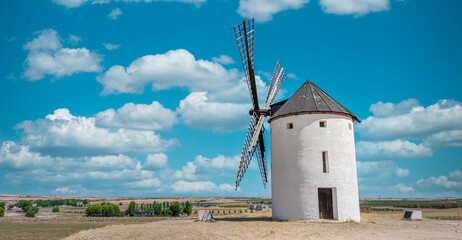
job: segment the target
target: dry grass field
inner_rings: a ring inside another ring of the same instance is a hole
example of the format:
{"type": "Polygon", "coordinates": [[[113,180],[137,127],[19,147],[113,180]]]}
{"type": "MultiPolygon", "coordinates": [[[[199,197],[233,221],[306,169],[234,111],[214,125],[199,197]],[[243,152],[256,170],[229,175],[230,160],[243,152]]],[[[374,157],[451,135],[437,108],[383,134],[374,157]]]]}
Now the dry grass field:
{"type": "MultiPolygon", "coordinates": [[[[0,239],[136,239],[375,239],[462,239],[462,208],[450,209],[421,209],[425,218],[421,221],[411,221],[401,220],[402,212],[383,212],[361,213],[362,223],[342,223],[328,222],[316,223],[284,222],[271,220],[271,211],[239,213],[243,208],[221,208],[217,205],[245,205],[249,199],[218,199],[214,198],[188,199],[143,199],[93,198],[91,204],[105,201],[118,204],[122,201],[121,209],[127,206],[129,202],[133,200],[139,203],[146,203],[178,200],[183,201],[214,203],[219,204],[204,208],[215,211],[215,222],[198,222],[196,214],[186,217],[173,218],[169,217],[87,217],[80,214],[71,214],[66,212],[82,212],[86,208],[61,208],[61,213],[52,213],[50,208],[41,208],[36,218],[26,218],[20,210],[7,210],[5,217],[0,218],[0,239]]],[[[193,208],[193,211],[203,208],[193,208]]]]}

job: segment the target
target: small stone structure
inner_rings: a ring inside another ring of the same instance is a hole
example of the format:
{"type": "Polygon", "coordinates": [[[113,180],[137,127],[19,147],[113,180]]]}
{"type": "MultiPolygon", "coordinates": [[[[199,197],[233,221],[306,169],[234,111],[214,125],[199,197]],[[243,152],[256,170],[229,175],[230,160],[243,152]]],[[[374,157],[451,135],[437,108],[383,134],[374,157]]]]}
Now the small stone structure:
{"type": "Polygon", "coordinates": [[[250,204],[249,207],[250,210],[263,211],[267,211],[269,210],[269,206],[266,204],[250,204]]]}
{"type": "Polygon", "coordinates": [[[414,220],[422,220],[422,212],[420,211],[405,211],[403,215],[403,219],[414,220]]]}
{"type": "Polygon", "coordinates": [[[199,210],[198,215],[198,219],[201,221],[213,221],[213,216],[211,212],[212,211],[206,210],[199,210]]]}

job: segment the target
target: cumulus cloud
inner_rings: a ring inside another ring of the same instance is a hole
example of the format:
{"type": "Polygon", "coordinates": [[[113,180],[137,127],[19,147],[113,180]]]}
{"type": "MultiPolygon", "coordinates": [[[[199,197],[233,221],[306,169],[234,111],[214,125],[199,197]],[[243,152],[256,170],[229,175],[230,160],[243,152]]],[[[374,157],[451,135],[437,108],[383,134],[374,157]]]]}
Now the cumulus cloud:
{"type": "Polygon", "coordinates": [[[104,47],[108,50],[110,51],[115,50],[120,48],[120,44],[119,44],[103,43],[104,47]]]}
{"type": "Polygon", "coordinates": [[[178,122],[177,115],[174,111],[163,107],[158,101],[154,101],[150,104],[141,104],[127,103],[117,110],[109,109],[96,114],[95,123],[97,127],[112,128],[122,128],[146,130],[168,130],[172,128],[172,125],[178,122]]]}
{"type": "Polygon", "coordinates": [[[25,145],[21,145],[11,141],[4,141],[0,150],[0,169],[10,170],[4,176],[3,182],[5,185],[14,186],[32,185],[36,188],[65,194],[69,193],[81,195],[91,193],[99,195],[103,192],[109,193],[113,190],[115,195],[121,195],[120,189],[132,189],[155,188],[160,187],[161,181],[155,175],[153,171],[142,169],[139,161],[122,154],[116,155],[85,156],[79,157],[55,157],[30,150],[29,146],[25,145]]]}
{"type": "Polygon", "coordinates": [[[22,141],[36,150],[50,154],[67,154],[76,155],[115,153],[151,153],[160,152],[177,143],[177,140],[165,140],[152,131],[142,130],[136,130],[123,128],[113,129],[101,128],[96,126],[94,117],[73,116],[68,109],[56,109],[53,114],[47,115],[45,119],[39,119],[35,121],[24,121],[16,126],[17,129],[22,129],[22,141]]]}
{"type": "Polygon", "coordinates": [[[358,173],[358,177],[363,179],[368,178],[386,178],[391,176],[402,177],[407,177],[410,173],[410,169],[401,168],[395,163],[392,161],[382,161],[368,162],[364,162],[358,161],[357,164],[358,173]]]}
{"type": "Polygon", "coordinates": [[[357,152],[358,158],[369,159],[396,159],[411,158],[426,157],[430,157],[434,154],[431,149],[420,144],[418,145],[414,143],[408,141],[398,140],[391,141],[373,142],[361,141],[357,143],[357,152]]]}
{"type": "Polygon", "coordinates": [[[181,49],[177,50],[172,50],[164,54],[150,55],[144,56],[134,61],[126,68],[122,66],[118,65],[113,66],[97,79],[104,85],[103,95],[118,93],[141,93],[145,85],[151,84],[154,90],[168,89],[174,87],[185,87],[193,91],[200,90],[219,90],[227,87],[231,87],[231,80],[239,80],[239,71],[236,69],[227,70],[220,64],[201,59],[196,60],[194,56],[186,50],[181,49]]]}
{"type": "Polygon", "coordinates": [[[406,186],[405,184],[400,183],[390,187],[388,188],[393,191],[398,193],[407,194],[415,192],[415,190],[414,188],[410,186],[406,186]]]}
{"type": "Polygon", "coordinates": [[[218,192],[229,192],[234,190],[233,186],[229,184],[220,184],[218,187],[215,183],[208,181],[203,181],[189,182],[181,180],[176,182],[172,185],[173,190],[178,193],[212,193],[216,194],[218,192]]]}
{"type": "Polygon", "coordinates": [[[145,165],[144,163],[143,168],[148,169],[162,169],[167,167],[168,158],[165,154],[161,153],[157,154],[149,154],[147,155],[145,165]]]}
{"type": "Polygon", "coordinates": [[[83,5],[90,0],[53,0],[56,4],[65,6],[67,8],[75,8],[79,7],[83,5]]]}
{"type": "Polygon", "coordinates": [[[320,0],[319,3],[325,13],[335,14],[340,15],[354,15],[357,17],[365,15],[371,12],[375,12],[386,11],[389,9],[390,1],[388,0],[320,0]]]}
{"type": "Polygon", "coordinates": [[[206,129],[211,129],[217,131],[229,131],[246,128],[245,127],[250,118],[248,115],[248,110],[251,106],[244,104],[226,103],[214,102],[208,101],[207,94],[206,92],[193,92],[184,99],[181,100],[177,111],[181,116],[182,121],[188,126],[195,128],[206,129]]]}
{"type": "Polygon", "coordinates": [[[43,79],[47,75],[51,75],[56,77],[69,76],[73,75],[74,73],[87,72],[99,72],[103,69],[100,64],[102,60],[102,56],[85,48],[67,48],[63,47],[57,32],[52,29],[47,29],[36,33],[37,37],[23,46],[28,51],[28,55],[25,61],[25,71],[23,76],[29,80],[32,81],[43,79]]]}
{"type": "Polygon", "coordinates": [[[438,177],[430,177],[426,179],[421,178],[423,179],[418,180],[416,184],[421,188],[424,189],[428,190],[445,191],[458,191],[458,192],[462,191],[462,172],[459,170],[455,170],[449,174],[449,177],[442,175],[438,177]]]}
{"type": "MultiPolygon", "coordinates": [[[[111,0],[53,0],[56,4],[64,6],[69,9],[70,8],[75,8],[80,7],[86,3],[88,2],[92,2],[92,4],[107,4],[111,2],[111,0]]],[[[147,3],[160,1],[171,2],[177,2],[195,4],[193,5],[199,6],[203,3],[207,1],[205,0],[117,0],[115,1],[122,2],[130,3],[133,2],[143,2],[147,3]]]]}
{"type": "Polygon", "coordinates": [[[82,39],[78,36],[70,34],[68,40],[72,45],[75,45],[82,41],[82,39]]]}
{"type": "Polygon", "coordinates": [[[232,64],[236,63],[235,62],[232,58],[226,55],[221,55],[218,57],[213,57],[212,60],[217,63],[219,63],[223,65],[232,64]]]}
{"type": "Polygon", "coordinates": [[[116,8],[112,10],[107,16],[109,18],[113,20],[117,20],[119,16],[123,14],[123,12],[120,8],[116,8]]]}
{"type": "Polygon", "coordinates": [[[295,9],[299,9],[309,2],[309,0],[239,0],[239,7],[237,11],[242,17],[247,18],[255,17],[256,22],[266,22],[272,20],[274,15],[278,13],[286,10],[295,9]]]}
{"type": "Polygon", "coordinates": [[[462,103],[452,100],[440,100],[436,103],[427,107],[417,105],[416,100],[406,100],[396,105],[391,103],[379,103],[371,106],[371,111],[379,116],[374,115],[369,117],[355,128],[361,135],[361,139],[381,140],[401,138],[420,139],[442,132],[447,131],[462,130],[462,103]]]}

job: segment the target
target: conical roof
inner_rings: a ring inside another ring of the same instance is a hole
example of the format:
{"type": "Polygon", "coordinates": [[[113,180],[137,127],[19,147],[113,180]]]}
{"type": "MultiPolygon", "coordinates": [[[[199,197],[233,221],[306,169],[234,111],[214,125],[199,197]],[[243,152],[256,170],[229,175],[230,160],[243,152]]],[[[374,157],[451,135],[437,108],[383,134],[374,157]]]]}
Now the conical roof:
{"type": "Polygon", "coordinates": [[[272,112],[275,111],[269,120],[270,121],[278,117],[300,113],[338,113],[350,116],[354,120],[361,122],[359,118],[348,110],[313,83],[309,80],[307,80],[289,99],[279,103],[274,104],[271,106],[272,112]],[[278,109],[278,105],[280,106],[278,109]]]}

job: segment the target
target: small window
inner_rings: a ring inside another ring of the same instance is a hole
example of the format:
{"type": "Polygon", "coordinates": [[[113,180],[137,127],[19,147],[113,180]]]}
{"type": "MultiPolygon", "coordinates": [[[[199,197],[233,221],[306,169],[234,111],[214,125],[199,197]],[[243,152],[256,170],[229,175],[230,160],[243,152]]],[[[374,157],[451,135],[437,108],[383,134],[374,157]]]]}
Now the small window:
{"type": "Polygon", "coordinates": [[[323,171],[324,173],[328,173],[328,166],[327,151],[323,151],[322,154],[323,171]]]}
{"type": "Polygon", "coordinates": [[[287,129],[293,129],[293,123],[287,123],[287,129]]]}
{"type": "Polygon", "coordinates": [[[350,122],[348,125],[349,130],[352,130],[352,124],[350,122]]]}
{"type": "Polygon", "coordinates": [[[320,121],[319,124],[320,122],[320,127],[325,128],[327,125],[326,121],[320,121]]]}

